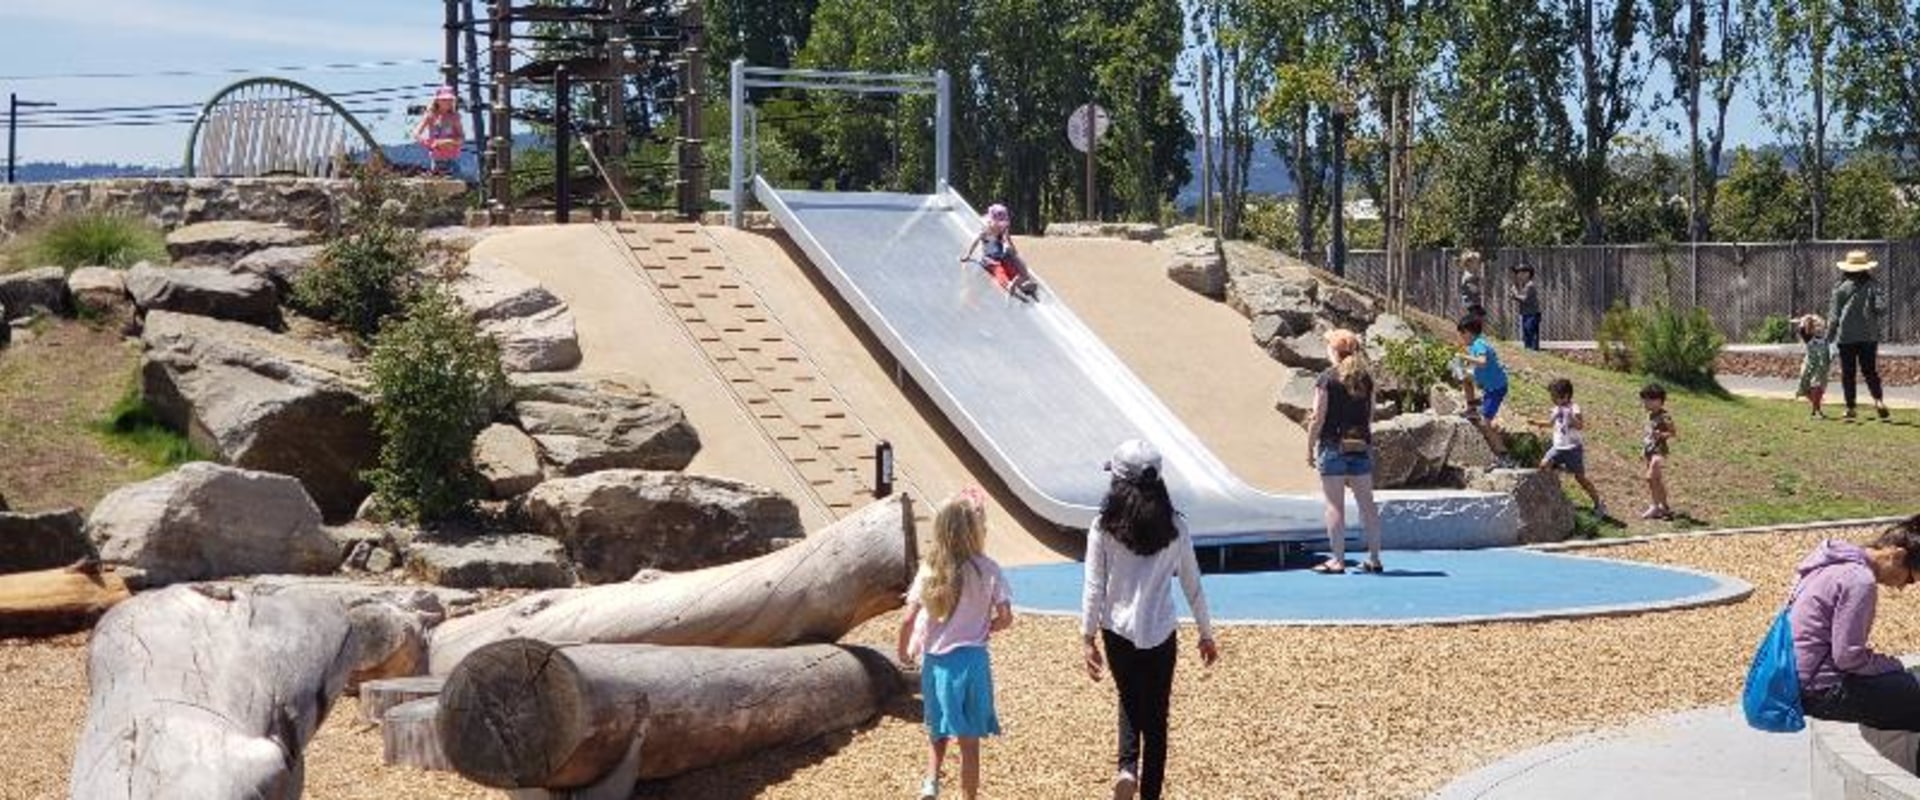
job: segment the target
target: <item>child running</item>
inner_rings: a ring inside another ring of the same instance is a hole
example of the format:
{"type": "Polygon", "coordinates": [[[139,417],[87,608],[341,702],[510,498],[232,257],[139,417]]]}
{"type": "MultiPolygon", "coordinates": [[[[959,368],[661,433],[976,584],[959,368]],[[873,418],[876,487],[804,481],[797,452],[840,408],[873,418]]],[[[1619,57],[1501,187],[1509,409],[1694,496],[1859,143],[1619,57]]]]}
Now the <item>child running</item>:
{"type": "Polygon", "coordinates": [[[1810,418],[1826,419],[1822,406],[1825,388],[1830,380],[1832,360],[1823,320],[1818,315],[1810,314],[1793,319],[1798,335],[1806,348],[1795,397],[1806,397],[1811,407],[1810,418]]]}
{"type": "Polygon", "coordinates": [[[1643,406],[1648,413],[1646,431],[1643,440],[1643,456],[1647,465],[1645,475],[1650,494],[1651,504],[1641,516],[1645,519],[1670,520],[1674,516],[1668,502],[1668,494],[1664,476],[1670,450],[1668,442],[1679,434],[1670,414],[1664,407],[1667,395],[1665,388],[1657,383],[1649,383],[1638,392],[1643,406]]]}
{"type": "Polygon", "coordinates": [[[1561,378],[1551,381],[1548,388],[1554,405],[1551,415],[1552,445],[1539,464],[1539,469],[1546,471],[1560,470],[1571,474],[1592,500],[1594,514],[1604,519],[1609,516],[1593,482],[1587,477],[1584,467],[1584,418],[1580,407],[1573,400],[1574,389],[1570,380],[1561,378]]]}
{"type": "Polygon", "coordinates": [[[937,798],[948,741],[958,739],[962,795],[969,800],[977,797],[980,781],[980,738],[999,734],[987,645],[991,632],[1007,629],[1013,622],[1010,593],[1000,567],[983,553],[986,535],[985,496],[978,488],[967,488],[945,502],[936,513],[932,546],[922,560],[906,597],[906,609],[897,638],[898,659],[911,666],[919,654],[926,654],[920,680],[925,722],[929,733],[929,761],[919,796],[925,800],[937,798]]]}
{"type": "Polygon", "coordinates": [[[981,263],[1002,290],[1023,295],[1032,300],[1039,286],[1028,274],[1010,235],[1010,214],[1005,205],[996,203],[989,207],[983,221],[983,230],[970,244],[968,250],[960,259],[962,263],[971,261],[976,250],[981,250],[981,263]]]}
{"type": "Polygon", "coordinates": [[[1467,403],[1470,409],[1474,402],[1474,387],[1478,388],[1480,397],[1478,418],[1475,422],[1496,458],[1496,467],[1507,468],[1512,466],[1502,437],[1495,427],[1495,421],[1508,391],[1508,377],[1496,351],[1484,336],[1485,317],[1469,314],[1457,322],[1461,352],[1459,358],[1471,366],[1472,382],[1465,388],[1467,403]]]}

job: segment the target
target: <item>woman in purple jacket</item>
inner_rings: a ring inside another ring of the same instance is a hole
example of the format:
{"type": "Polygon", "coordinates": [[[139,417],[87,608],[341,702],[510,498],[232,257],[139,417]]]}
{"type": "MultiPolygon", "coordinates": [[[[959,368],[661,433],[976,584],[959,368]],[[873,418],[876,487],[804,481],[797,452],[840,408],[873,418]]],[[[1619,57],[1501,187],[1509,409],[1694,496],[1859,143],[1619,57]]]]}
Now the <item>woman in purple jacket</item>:
{"type": "Polygon", "coordinates": [[[1844,541],[1826,540],[1802,561],[1790,615],[1804,714],[1815,718],[1858,723],[1885,730],[1920,731],[1920,681],[1896,659],[1873,650],[1868,642],[1876,611],[1878,587],[1900,588],[1913,583],[1920,568],[1920,518],[1919,514],[1891,527],[1865,548],[1844,541]]]}

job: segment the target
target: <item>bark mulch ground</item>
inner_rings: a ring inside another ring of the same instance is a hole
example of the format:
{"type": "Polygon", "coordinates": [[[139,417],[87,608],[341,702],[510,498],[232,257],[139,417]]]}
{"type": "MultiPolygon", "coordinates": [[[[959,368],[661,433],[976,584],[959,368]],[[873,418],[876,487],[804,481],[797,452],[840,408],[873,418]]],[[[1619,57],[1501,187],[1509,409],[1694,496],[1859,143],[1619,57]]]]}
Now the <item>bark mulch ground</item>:
{"type": "MultiPolygon", "coordinates": [[[[1449,627],[1328,629],[1223,627],[1223,660],[1210,671],[1198,665],[1191,628],[1184,631],[1175,691],[1171,798],[1421,797],[1462,773],[1526,747],[1675,710],[1734,702],[1752,649],[1782,600],[1792,566],[1823,534],[1798,533],[1668,541],[1604,550],[1606,556],[1693,567],[1744,578],[1759,589],[1741,604],[1610,619],[1449,627]]],[[[1003,736],[984,746],[986,797],[1081,798],[1101,796],[1112,774],[1114,696],[1110,683],[1091,684],[1079,664],[1077,626],[1069,619],[1026,617],[992,644],[1003,736]]],[[[914,792],[925,749],[917,702],[909,699],[857,730],[642,788],[640,798],[898,798],[914,792]]],[[[84,636],[0,644],[0,798],[62,797],[85,702],[84,636]]],[[[343,699],[308,750],[307,795],[320,798],[492,798],[500,795],[452,776],[381,767],[379,733],[358,723],[353,699],[343,699]]],[[[1882,597],[1874,642],[1889,652],[1920,652],[1920,597],[1889,592],[1882,597]]],[[[857,630],[848,641],[889,648],[898,615],[888,614],[857,630]]]]}

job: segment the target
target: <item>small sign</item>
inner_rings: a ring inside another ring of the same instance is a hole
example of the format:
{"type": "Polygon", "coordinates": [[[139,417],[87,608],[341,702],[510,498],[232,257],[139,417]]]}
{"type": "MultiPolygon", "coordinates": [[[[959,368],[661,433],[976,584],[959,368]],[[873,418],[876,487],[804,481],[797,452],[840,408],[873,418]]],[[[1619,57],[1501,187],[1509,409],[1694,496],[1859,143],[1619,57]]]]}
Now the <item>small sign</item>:
{"type": "Polygon", "coordinates": [[[1069,117],[1067,128],[1067,135],[1074,148],[1081,152],[1088,152],[1091,143],[1105,137],[1110,127],[1111,121],[1108,112],[1103,108],[1095,104],[1084,104],[1075,110],[1069,117]],[[1091,140],[1088,134],[1090,128],[1092,132],[1091,140]]]}

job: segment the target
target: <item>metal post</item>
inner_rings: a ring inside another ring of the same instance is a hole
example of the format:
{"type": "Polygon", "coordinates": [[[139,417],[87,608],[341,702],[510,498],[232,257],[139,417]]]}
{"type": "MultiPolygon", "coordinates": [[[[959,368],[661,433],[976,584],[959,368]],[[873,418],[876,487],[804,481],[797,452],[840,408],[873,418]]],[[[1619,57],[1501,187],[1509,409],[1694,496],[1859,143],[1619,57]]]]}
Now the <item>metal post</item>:
{"type": "Polygon", "coordinates": [[[873,495],[875,499],[886,498],[892,494],[894,482],[894,464],[893,449],[889,441],[882,440],[875,445],[875,469],[873,495]]]}
{"type": "Polygon", "coordinates": [[[482,205],[486,202],[486,181],[481,177],[485,167],[478,162],[483,162],[487,143],[485,120],[482,111],[482,92],[480,84],[480,68],[478,63],[477,20],[474,11],[474,0],[460,0],[465,56],[464,60],[467,84],[468,110],[470,120],[469,135],[476,160],[475,184],[480,188],[482,205]]]}
{"type": "Polygon", "coordinates": [[[606,49],[612,81],[606,85],[607,99],[607,145],[602,161],[612,190],[616,197],[607,207],[608,218],[619,219],[621,203],[627,192],[627,154],[628,148],[625,106],[628,36],[626,24],[629,14],[629,0],[609,0],[610,18],[606,49]]]}
{"type": "Polygon", "coordinates": [[[1211,120],[1211,63],[1210,54],[1203,51],[1201,58],[1200,83],[1201,103],[1201,140],[1200,144],[1201,164],[1200,184],[1201,188],[1199,208],[1201,226],[1212,227],[1211,200],[1212,189],[1211,120]]]}
{"type": "Polygon", "coordinates": [[[572,203],[571,190],[571,147],[573,140],[571,128],[571,81],[569,72],[563,64],[555,68],[554,77],[555,189],[556,193],[555,223],[569,223],[572,203]]]}
{"type": "Polygon", "coordinates": [[[735,59],[730,66],[730,139],[729,224],[735,228],[744,228],[744,200],[742,191],[744,182],[745,118],[746,97],[744,75],[745,59],[735,59]]]}
{"type": "Polygon", "coordinates": [[[1096,221],[1095,208],[1095,155],[1098,139],[1095,126],[1098,118],[1093,103],[1089,102],[1086,106],[1086,122],[1085,127],[1087,142],[1085,154],[1085,214],[1088,221],[1096,221]]]}
{"type": "Polygon", "coordinates": [[[17,116],[19,108],[35,108],[54,107],[58,104],[52,102],[19,100],[16,94],[9,92],[6,176],[6,183],[10,184],[15,183],[17,143],[17,116]]]}
{"type": "Polygon", "coordinates": [[[1334,106],[1331,119],[1332,135],[1331,182],[1329,202],[1330,212],[1329,270],[1338,277],[1345,277],[1346,249],[1344,222],[1344,198],[1347,122],[1347,110],[1343,102],[1334,106]]]}
{"type": "Polygon", "coordinates": [[[459,81],[460,0],[444,0],[444,43],[443,58],[440,68],[443,86],[456,87],[459,81]]]}
{"type": "Polygon", "coordinates": [[[706,78],[703,3],[696,0],[687,5],[681,16],[684,45],[682,83],[681,133],[679,157],[681,173],[680,212],[697,220],[707,203],[707,185],[704,149],[705,128],[704,115],[706,78]]]}
{"type": "Polygon", "coordinates": [[[949,188],[951,176],[950,169],[951,148],[950,135],[952,110],[951,101],[951,91],[949,74],[944,70],[936,71],[935,147],[935,166],[936,174],[935,193],[944,195],[949,188]]]}
{"type": "Polygon", "coordinates": [[[490,223],[496,225],[512,225],[513,201],[511,190],[511,105],[512,73],[510,0],[490,0],[490,62],[493,84],[493,95],[490,109],[491,123],[489,132],[491,153],[489,178],[492,203],[489,208],[490,223]]]}

